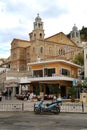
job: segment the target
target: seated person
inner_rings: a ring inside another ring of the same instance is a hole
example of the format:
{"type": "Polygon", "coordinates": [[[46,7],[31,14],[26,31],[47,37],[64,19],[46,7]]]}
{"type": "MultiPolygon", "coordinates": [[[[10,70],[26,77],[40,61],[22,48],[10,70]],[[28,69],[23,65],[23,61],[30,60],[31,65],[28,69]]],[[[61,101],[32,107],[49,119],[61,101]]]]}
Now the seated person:
{"type": "Polygon", "coordinates": [[[58,103],[62,103],[62,99],[60,95],[56,100],[58,103]]]}

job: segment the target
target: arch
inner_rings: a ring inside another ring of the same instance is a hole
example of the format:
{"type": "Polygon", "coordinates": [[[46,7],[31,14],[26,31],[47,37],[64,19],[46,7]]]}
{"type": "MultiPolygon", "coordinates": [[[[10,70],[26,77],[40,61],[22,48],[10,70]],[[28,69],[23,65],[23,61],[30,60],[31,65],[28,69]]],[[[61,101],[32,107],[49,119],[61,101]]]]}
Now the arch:
{"type": "Polygon", "coordinates": [[[36,33],[34,33],[34,39],[36,39],[36,33]]]}
{"type": "Polygon", "coordinates": [[[61,49],[63,48],[59,49],[59,55],[65,55],[65,49],[61,49]]]}
{"type": "Polygon", "coordinates": [[[42,33],[38,34],[40,35],[40,38],[42,38],[42,33]]]}

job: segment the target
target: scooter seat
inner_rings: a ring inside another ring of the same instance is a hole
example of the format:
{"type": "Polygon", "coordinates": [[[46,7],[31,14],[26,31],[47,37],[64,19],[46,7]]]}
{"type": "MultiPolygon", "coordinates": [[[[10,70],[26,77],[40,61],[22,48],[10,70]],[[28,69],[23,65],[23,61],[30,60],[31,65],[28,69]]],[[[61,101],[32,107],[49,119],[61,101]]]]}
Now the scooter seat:
{"type": "Polygon", "coordinates": [[[47,103],[46,106],[48,107],[50,105],[54,104],[54,102],[50,103],[47,103]]]}

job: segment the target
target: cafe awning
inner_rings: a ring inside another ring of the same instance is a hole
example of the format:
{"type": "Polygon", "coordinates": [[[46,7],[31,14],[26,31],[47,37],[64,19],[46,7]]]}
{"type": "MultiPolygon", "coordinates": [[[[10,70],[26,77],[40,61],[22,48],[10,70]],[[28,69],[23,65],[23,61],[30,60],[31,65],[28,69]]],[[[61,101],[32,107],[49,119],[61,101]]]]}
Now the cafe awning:
{"type": "Polygon", "coordinates": [[[9,79],[11,80],[7,80],[4,82],[4,86],[7,87],[17,87],[18,85],[18,81],[15,79],[9,79]]]}

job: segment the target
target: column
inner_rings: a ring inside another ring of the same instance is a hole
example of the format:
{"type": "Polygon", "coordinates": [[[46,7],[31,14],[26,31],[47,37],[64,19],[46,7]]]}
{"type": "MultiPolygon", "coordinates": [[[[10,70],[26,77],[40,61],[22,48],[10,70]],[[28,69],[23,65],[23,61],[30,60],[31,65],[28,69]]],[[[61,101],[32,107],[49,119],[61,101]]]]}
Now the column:
{"type": "Polygon", "coordinates": [[[15,92],[15,87],[13,87],[12,93],[12,97],[15,97],[16,91],[15,92]]]}
{"type": "Polygon", "coordinates": [[[22,86],[20,84],[19,86],[19,96],[21,94],[22,90],[22,86]]]}

